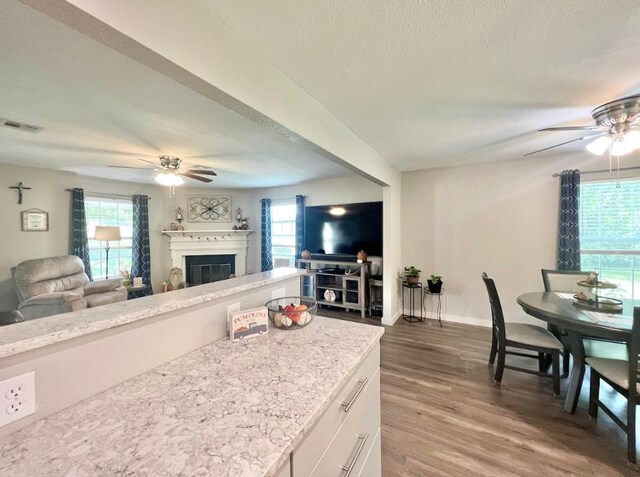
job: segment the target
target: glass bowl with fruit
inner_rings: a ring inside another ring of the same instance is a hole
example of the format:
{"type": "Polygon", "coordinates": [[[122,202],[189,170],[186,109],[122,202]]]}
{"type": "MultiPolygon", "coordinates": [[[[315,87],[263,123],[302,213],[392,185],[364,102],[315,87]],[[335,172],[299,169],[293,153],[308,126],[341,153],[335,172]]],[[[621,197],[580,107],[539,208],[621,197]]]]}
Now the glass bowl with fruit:
{"type": "Polygon", "coordinates": [[[315,317],[317,310],[317,303],[313,298],[303,297],[285,297],[272,300],[265,304],[271,324],[277,328],[290,330],[300,328],[309,324],[315,317]]]}

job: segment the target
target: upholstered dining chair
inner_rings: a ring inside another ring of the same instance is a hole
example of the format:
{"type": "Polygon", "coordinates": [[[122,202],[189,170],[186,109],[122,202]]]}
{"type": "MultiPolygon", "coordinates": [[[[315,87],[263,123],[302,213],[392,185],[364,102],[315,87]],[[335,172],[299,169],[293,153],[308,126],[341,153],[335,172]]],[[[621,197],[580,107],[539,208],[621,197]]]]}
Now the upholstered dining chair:
{"type": "Polygon", "coordinates": [[[627,435],[627,455],[630,463],[636,466],[636,406],[640,404],[639,399],[640,390],[638,386],[640,381],[638,362],[640,358],[640,307],[636,307],[634,310],[631,340],[628,345],[630,359],[626,360],[592,357],[586,358],[586,363],[591,367],[589,413],[593,418],[597,418],[598,409],[602,409],[627,435]],[[599,389],[601,380],[603,380],[619,393],[627,398],[626,424],[599,400],[599,389]]]}
{"type": "MultiPolygon", "coordinates": [[[[577,285],[577,281],[586,280],[591,273],[587,271],[560,270],[543,269],[541,270],[544,288],[545,292],[554,292],[576,294],[586,289],[577,285]]],[[[549,323],[546,328],[563,343],[563,375],[568,375],[569,371],[569,364],[570,348],[568,342],[567,335],[555,325],[549,323]]]]}
{"type": "MultiPolygon", "coordinates": [[[[576,294],[587,289],[576,284],[577,282],[589,278],[590,271],[575,271],[563,270],[541,269],[544,288],[545,292],[555,292],[576,294]]],[[[591,356],[621,359],[627,359],[627,352],[626,345],[622,343],[603,340],[598,338],[584,337],[583,342],[586,356],[591,356]]],[[[569,369],[569,361],[570,347],[566,333],[554,325],[549,324],[548,328],[563,344],[563,375],[568,375],[569,369]]]]}
{"type": "Polygon", "coordinates": [[[563,345],[551,332],[540,326],[530,324],[505,322],[499,296],[493,279],[489,278],[487,274],[483,272],[482,277],[488,292],[492,315],[492,343],[489,361],[489,365],[493,366],[497,355],[498,360],[495,371],[494,381],[501,384],[504,368],[552,378],[553,382],[553,393],[556,397],[560,392],[560,371],[559,367],[560,353],[563,349],[563,345]],[[537,359],[539,364],[538,371],[512,366],[505,364],[506,355],[512,355],[537,359]],[[552,355],[552,376],[542,370],[542,364],[544,354],[552,355]],[[537,355],[508,350],[507,348],[520,349],[537,352],[537,355]]]}

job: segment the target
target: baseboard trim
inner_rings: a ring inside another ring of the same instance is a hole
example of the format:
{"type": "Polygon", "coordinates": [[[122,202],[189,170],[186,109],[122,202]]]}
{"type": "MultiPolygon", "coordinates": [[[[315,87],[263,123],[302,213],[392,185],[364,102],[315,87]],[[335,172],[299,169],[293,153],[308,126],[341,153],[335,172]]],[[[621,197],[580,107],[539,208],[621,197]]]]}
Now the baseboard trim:
{"type": "Polygon", "coordinates": [[[384,316],[381,321],[383,325],[388,326],[393,326],[398,319],[402,316],[402,310],[400,310],[396,312],[396,313],[392,318],[391,322],[389,323],[385,321],[384,316]]]}
{"type": "MultiPolygon", "coordinates": [[[[450,322],[465,324],[476,326],[486,327],[487,328],[491,327],[491,321],[472,317],[461,316],[448,314],[442,316],[443,323],[450,322]]],[[[436,319],[435,313],[427,312],[426,317],[432,319],[436,319]]]]}

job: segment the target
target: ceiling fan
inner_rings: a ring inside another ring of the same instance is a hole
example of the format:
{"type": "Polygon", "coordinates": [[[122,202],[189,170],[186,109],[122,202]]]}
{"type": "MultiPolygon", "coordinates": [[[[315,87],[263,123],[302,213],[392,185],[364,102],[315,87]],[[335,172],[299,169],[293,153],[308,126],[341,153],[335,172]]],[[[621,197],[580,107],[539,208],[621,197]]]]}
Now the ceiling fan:
{"type": "Polygon", "coordinates": [[[596,124],[589,126],[572,126],[544,128],[538,131],[598,131],[594,134],[591,134],[554,145],[525,154],[525,157],[578,141],[591,140],[585,147],[591,154],[602,155],[608,152],[613,156],[622,156],[640,148],[640,94],[615,100],[599,106],[593,110],[591,114],[596,124]]]}
{"type": "Polygon", "coordinates": [[[202,176],[218,176],[215,172],[201,165],[189,164],[183,163],[181,158],[171,156],[161,155],[159,158],[159,163],[140,158],[139,160],[156,166],[157,168],[124,166],[116,166],[110,165],[109,167],[115,168],[136,169],[153,170],[160,173],[154,177],[154,181],[164,186],[175,187],[184,184],[183,176],[192,179],[207,183],[212,182],[211,178],[202,176]]]}

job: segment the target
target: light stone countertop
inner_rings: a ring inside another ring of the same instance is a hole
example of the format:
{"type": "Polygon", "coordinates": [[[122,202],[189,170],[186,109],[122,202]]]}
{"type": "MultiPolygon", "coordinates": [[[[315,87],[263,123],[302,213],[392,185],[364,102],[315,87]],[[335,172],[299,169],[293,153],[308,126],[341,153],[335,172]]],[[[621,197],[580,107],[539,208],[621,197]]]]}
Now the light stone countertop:
{"type": "Polygon", "coordinates": [[[255,477],[274,475],[306,433],[314,424],[384,333],[381,327],[317,317],[309,326],[293,331],[270,329],[268,334],[250,340],[234,343],[225,338],[150,371],[51,416],[38,421],[0,440],[0,476],[94,476],[98,475],[255,477]]]}
{"type": "Polygon", "coordinates": [[[149,318],[160,314],[170,312],[197,305],[279,282],[305,274],[305,270],[290,268],[280,268],[274,270],[198,286],[106,305],[0,327],[0,358],[46,346],[99,331],[149,318]]]}

